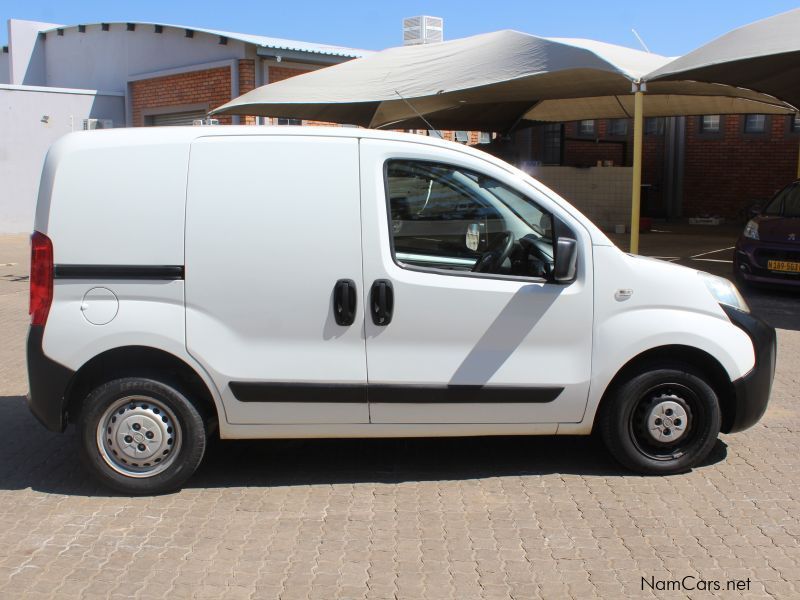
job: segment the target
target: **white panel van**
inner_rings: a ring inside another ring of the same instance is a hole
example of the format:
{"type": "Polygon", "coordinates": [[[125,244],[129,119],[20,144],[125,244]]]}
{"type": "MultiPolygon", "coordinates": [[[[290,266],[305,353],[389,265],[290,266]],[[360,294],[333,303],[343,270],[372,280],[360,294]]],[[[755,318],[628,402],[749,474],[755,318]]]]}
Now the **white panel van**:
{"type": "Polygon", "coordinates": [[[737,432],[754,424],[766,410],[775,364],[775,330],[753,316],[732,283],[701,272],[620,252],[598,228],[552,191],[508,164],[465,146],[413,135],[345,128],[192,127],[98,131],[66,135],[51,148],[44,167],[32,240],[28,357],[30,410],[52,431],[76,424],[86,464],[104,483],[128,493],[158,493],[179,487],[201,463],[208,436],[255,438],[601,434],[611,453],[625,466],[641,473],[670,474],[687,470],[705,458],[720,432],[737,432]]]}

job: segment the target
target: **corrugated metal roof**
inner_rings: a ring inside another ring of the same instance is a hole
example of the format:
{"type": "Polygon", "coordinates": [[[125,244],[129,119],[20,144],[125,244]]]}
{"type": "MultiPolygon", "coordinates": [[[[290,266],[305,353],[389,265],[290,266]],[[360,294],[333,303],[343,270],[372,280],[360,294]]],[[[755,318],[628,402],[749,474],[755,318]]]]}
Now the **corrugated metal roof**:
{"type": "MultiPolygon", "coordinates": [[[[359,58],[374,53],[372,51],[332,45],[299,41],[251,34],[247,34],[189,26],[150,22],[132,21],[136,26],[153,26],[160,25],[165,28],[184,30],[190,30],[215,36],[223,36],[229,39],[262,47],[280,50],[287,50],[353,58],[359,58]]],[[[60,29],[75,29],[79,25],[63,25],[44,30],[45,34],[60,29]]],[[[127,22],[100,22],[81,24],[81,25],[98,27],[103,23],[126,26],[127,22]]]]}

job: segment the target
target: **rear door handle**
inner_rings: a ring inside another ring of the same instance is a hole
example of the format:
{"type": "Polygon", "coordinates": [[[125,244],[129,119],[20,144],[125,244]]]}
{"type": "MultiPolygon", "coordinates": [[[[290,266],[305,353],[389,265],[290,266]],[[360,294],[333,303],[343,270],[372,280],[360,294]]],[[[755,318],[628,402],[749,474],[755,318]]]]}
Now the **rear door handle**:
{"type": "Polygon", "coordinates": [[[353,324],[355,320],[357,301],[357,294],[355,282],[349,279],[340,279],[335,284],[333,296],[333,310],[336,323],[341,326],[348,326],[353,324]]]}
{"type": "Polygon", "coordinates": [[[381,279],[375,281],[372,286],[370,294],[370,311],[374,325],[385,326],[391,322],[393,313],[394,303],[394,296],[392,283],[389,280],[381,279]]]}

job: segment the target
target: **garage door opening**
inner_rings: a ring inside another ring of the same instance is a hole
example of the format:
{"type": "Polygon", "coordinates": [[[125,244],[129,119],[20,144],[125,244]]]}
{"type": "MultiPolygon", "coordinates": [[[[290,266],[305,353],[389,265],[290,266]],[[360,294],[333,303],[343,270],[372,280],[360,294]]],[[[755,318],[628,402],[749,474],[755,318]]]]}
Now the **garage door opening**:
{"type": "Polygon", "coordinates": [[[175,126],[192,125],[196,119],[204,119],[206,115],[206,110],[191,111],[148,115],[144,116],[144,126],[175,126]]]}

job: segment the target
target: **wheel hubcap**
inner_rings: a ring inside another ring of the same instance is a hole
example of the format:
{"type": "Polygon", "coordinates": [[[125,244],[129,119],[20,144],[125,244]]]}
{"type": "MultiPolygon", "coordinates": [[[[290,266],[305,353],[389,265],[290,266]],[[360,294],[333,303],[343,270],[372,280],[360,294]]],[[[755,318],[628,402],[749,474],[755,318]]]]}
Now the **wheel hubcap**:
{"type": "Polygon", "coordinates": [[[150,397],[140,396],[129,396],[116,401],[105,411],[98,424],[97,437],[98,450],[107,464],[117,472],[130,477],[151,477],[165,470],[172,462],[180,449],[181,439],[180,427],[172,411],[160,401],[150,397]]]}
{"type": "Polygon", "coordinates": [[[691,449],[704,427],[704,412],[697,393],[688,386],[681,383],[665,382],[653,386],[641,396],[630,414],[629,427],[632,442],[641,453],[650,459],[664,461],[674,460],[682,456],[691,449]]]}
{"type": "Polygon", "coordinates": [[[647,416],[647,429],[651,437],[655,440],[662,443],[668,443],[677,441],[686,433],[688,422],[688,414],[682,405],[671,399],[666,399],[659,402],[652,407],[647,416]]]}

